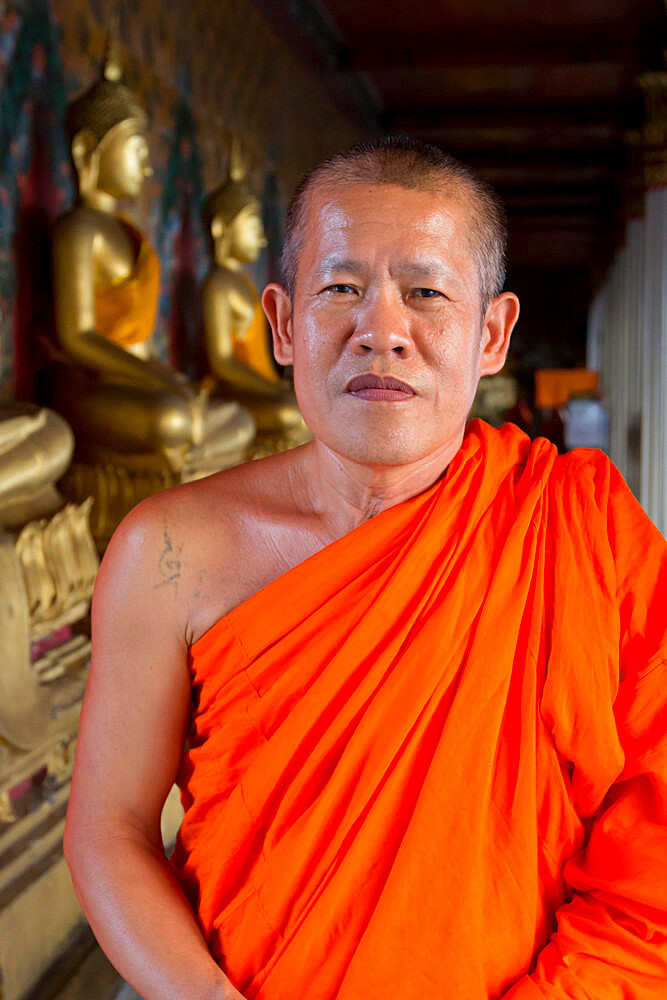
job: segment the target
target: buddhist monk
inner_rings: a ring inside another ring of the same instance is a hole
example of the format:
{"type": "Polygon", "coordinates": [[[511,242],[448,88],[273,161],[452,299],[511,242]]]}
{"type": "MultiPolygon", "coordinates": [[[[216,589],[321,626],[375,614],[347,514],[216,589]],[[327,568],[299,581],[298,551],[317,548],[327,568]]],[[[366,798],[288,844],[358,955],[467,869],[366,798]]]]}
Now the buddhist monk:
{"type": "Polygon", "coordinates": [[[288,220],[283,285],[268,284],[263,299],[279,364],[293,365],[298,404],[315,440],[303,446],[152,497],[132,511],[110,544],[96,587],[93,661],[83,717],[65,846],[80,899],[103,949],[145,1000],[645,1000],[667,996],[665,543],[605,456],[594,450],[561,455],[548,441],[467,419],[480,377],[501,370],[519,309],[516,295],[503,290],[503,223],[497,199],[469,170],[433,148],[393,138],[343,152],[315,170],[297,190],[288,220]],[[180,785],[185,814],[174,855],[166,861],[160,838],[160,810],[173,781],[180,785]]]}

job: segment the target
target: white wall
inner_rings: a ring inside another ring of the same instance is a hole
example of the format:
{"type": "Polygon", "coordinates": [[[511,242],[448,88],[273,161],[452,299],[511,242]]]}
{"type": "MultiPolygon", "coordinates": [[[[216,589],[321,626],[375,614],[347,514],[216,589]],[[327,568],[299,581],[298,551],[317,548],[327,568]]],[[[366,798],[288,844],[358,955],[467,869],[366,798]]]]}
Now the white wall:
{"type": "Polygon", "coordinates": [[[667,188],[658,188],[647,193],[644,218],[627,223],[625,244],[618,252],[605,282],[592,304],[589,319],[587,367],[600,371],[603,397],[610,412],[610,456],[621,471],[635,494],[663,534],[667,534],[667,188]]]}

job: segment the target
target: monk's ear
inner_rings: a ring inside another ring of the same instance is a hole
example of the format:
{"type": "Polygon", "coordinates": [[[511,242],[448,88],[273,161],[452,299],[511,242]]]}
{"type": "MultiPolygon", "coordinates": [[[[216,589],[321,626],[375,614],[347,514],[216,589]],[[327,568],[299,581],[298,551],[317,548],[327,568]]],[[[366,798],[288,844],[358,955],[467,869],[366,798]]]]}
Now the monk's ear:
{"type": "Polygon", "coordinates": [[[274,355],[278,363],[282,365],[293,365],[292,314],[292,304],[288,291],[280,285],[275,283],[270,283],[265,287],[262,297],[262,305],[272,330],[274,355]]]}
{"type": "Polygon", "coordinates": [[[480,376],[494,374],[500,371],[504,365],[510,342],[511,334],[519,315],[519,300],[513,292],[504,292],[492,300],[487,310],[482,333],[482,350],[480,360],[480,376]]]}

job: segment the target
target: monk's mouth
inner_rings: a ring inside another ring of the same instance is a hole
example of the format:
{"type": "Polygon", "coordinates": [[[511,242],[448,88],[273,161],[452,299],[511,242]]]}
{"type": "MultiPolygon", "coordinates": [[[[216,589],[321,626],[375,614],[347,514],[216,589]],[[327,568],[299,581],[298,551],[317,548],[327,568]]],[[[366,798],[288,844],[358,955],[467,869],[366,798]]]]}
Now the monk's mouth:
{"type": "Polygon", "coordinates": [[[354,377],[347,385],[346,390],[349,394],[361,399],[381,401],[402,401],[416,394],[407,383],[392,377],[367,374],[354,377]]]}

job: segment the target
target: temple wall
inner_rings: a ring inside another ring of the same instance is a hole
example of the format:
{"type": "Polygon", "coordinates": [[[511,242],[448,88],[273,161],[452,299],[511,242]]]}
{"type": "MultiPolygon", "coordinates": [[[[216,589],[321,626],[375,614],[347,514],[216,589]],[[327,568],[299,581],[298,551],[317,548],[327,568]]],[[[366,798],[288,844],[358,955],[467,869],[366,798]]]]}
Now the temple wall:
{"type": "MultiPolygon", "coordinates": [[[[161,292],[155,339],[160,357],[189,373],[199,335],[198,284],[209,264],[199,215],[203,196],[226,177],[229,135],[239,138],[249,183],[261,198],[269,246],[253,274],[258,283],[276,271],[285,203],[300,174],[328,153],[360,137],[316,81],[298,63],[248,0],[181,0],[167,4],[151,0],[24,0],[3,6],[0,16],[0,400],[40,401],[49,371],[46,360],[54,344],[49,231],[55,218],[72,204],[73,182],[63,125],[67,103],[97,78],[105,41],[104,17],[112,6],[119,19],[120,55],[126,82],[149,115],[149,142],[154,173],[127,214],[149,238],[161,258],[161,292]]],[[[81,697],[86,681],[90,644],[87,612],[98,560],[88,526],[90,500],[44,517],[35,511],[12,521],[5,505],[0,520],[0,611],[3,663],[0,672],[0,995],[3,1000],[52,1000],[59,982],[92,946],[62,855],[62,838],[81,697]]],[[[65,424],[39,423],[45,414],[3,412],[3,476],[26,421],[35,442],[46,440],[67,466],[71,438],[65,424]]],[[[172,842],[180,815],[173,798],[162,819],[165,843],[172,842]]],[[[95,983],[82,980],[80,996],[102,996],[95,983]]],[[[38,463],[43,457],[37,444],[29,454],[38,463]]]]}
{"type": "MultiPolygon", "coordinates": [[[[285,201],[302,172],[328,153],[359,138],[356,131],[313,78],[286,49],[249,0],[181,0],[166,5],[155,0],[116,0],[112,7],[118,17],[125,80],[150,115],[149,139],[154,175],[146,184],[139,203],[127,212],[152,241],[162,260],[162,289],[156,337],[159,356],[172,362],[175,313],[188,311],[189,300],[173,303],[184,287],[177,274],[188,271],[190,295],[205,266],[205,248],[199,218],[200,198],[225,176],[228,134],[239,134],[249,169],[248,179],[262,197],[270,244],[256,278],[275,271],[285,201]]],[[[7,6],[0,27],[0,391],[1,395],[28,399],[35,395],[31,368],[34,346],[49,325],[47,223],[71,204],[73,190],[68,152],[61,124],[67,102],[95,79],[104,45],[105,17],[110,7],[99,0],[28,0],[7,6]]],[[[196,326],[186,314],[182,319],[190,339],[198,336],[196,326]]]]}

